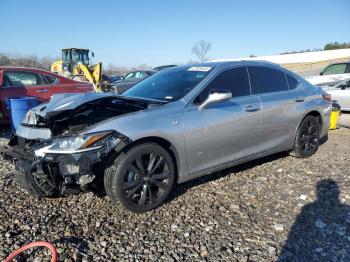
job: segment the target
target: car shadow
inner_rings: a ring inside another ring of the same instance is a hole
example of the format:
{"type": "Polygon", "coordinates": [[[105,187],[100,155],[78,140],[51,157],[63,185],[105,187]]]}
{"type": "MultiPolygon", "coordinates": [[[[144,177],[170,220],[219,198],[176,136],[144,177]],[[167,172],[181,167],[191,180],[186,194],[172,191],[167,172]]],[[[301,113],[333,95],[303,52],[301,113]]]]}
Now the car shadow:
{"type": "Polygon", "coordinates": [[[331,179],[318,181],[316,188],[317,198],[315,202],[305,205],[296,219],[289,233],[288,238],[282,250],[278,262],[291,261],[350,261],[350,206],[341,203],[339,198],[340,192],[339,187],[336,182],[331,179]]]}
{"type": "Polygon", "coordinates": [[[1,124],[0,127],[0,139],[9,139],[12,133],[11,128],[8,124],[1,124]]]}
{"type": "Polygon", "coordinates": [[[210,174],[191,180],[187,182],[176,185],[176,186],[173,192],[169,197],[166,202],[170,202],[185,193],[190,189],[199,185],[211,182],[219,179],[228,175],[234,174],[253,168],[262,164],[280,159],[290,155],[286,152],[281,152],[255,160],[239,165],[210,174]]]}

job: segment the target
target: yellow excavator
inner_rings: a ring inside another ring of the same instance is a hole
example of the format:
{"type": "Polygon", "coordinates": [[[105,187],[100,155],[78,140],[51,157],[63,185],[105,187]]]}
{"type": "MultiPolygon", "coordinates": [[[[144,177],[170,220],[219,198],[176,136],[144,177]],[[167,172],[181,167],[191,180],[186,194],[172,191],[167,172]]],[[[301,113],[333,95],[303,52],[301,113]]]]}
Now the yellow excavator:
{"type": "MultiPolygon", "coordinates": [[[[96,92],[104,92],[109,90],[109,82],[103,80],[102,73],[102,64],[101,62],[91,65],[90,62],[89,49],[77,48],[63,48],[62,51],[62,60],[57,61],[51,64],[51,72],[79,81],[87,81],[93,84],[94,88],[96,92]]],[[[93,58],[94,56],[93,51],[91,54],[93,58]]]]}

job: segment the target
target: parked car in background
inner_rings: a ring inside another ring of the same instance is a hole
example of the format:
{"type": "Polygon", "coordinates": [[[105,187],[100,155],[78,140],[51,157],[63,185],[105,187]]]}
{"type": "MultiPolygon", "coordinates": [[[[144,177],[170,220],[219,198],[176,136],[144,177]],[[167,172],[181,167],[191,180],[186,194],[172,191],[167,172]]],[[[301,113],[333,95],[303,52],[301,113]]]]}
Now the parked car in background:
{"type": "Polygon", "coordinates": [[[169,68],[177,66],[178,65],[162,65],[164,66],[160,66],[153,68],[153,70],[158,71],[169,68]]]}
{"type": "Polygon", "coordinates": [[[140,71],[136,71],[130,72],[124,76],[121,80],[116,81],[112,83],[112,89],[114,93],[121,94],[140,81],[152,75],[158,71],[150,70],[138,70],[140,71]]]}
{"type": "Polygon", "coordinates": [[[345,62],[343,63],[339,63],[331,64],[326,67],[322,70],[321,71],[319,75],[315,76],[310,76],[304,78],[314,85],[323,86],[333,86],[344,80],[350,79],[350,62],[345,62]]]}
{"type": "Polygon", "coordinates": [[[28,96],[35,97],[41,102],[49,100],[52,95],[58,93],[78,93],[93,92],[93,86],[89,83],[75,81],[44,70],[30,68],[16,67],[0,67],[0,123],[9,123],[9,114],[6,105],[6,99],[8,98],[28,96]]]}
{"type": "Polygon", "coordinates": [[[164,202],[177,184],[235,165],[282,151],[288,151],[301,158],[309,157],[316,152],[321,140],[327,137],[330,120],[331,104],[329,95],[320,88],[312,85],[297,75],[274,64],[256,61],[233,61],[180,66],[161,71],[141,81],[121,95],[92,93],[71,96],[55,95],[49,103],[32,109],[10,142],[12,149],[6,153],[8,157],[15,160],[17,169],[29,192],[36,197],[71,194],[103,183],[107,195],[114,201],[119,201],[126,208],[134,212],[143,212],[156,208],[164,202]]]}
{"type": "Polygon", "coordinates": [[[332,99],[337,101],[340,104],[342,112],[343,111],[350,111],[350,80],[346,80],[344,81],[343,81],[334,86],[323,87],[324,90],[331,95],[332,99]]]}
{"type": "Polygon", "coordinates": [[[102,75],[102,79],[103,81],[107,80],[109,83],[113,83],[114,82],[122,79],[122,76],[116,75],[102,75]]]}

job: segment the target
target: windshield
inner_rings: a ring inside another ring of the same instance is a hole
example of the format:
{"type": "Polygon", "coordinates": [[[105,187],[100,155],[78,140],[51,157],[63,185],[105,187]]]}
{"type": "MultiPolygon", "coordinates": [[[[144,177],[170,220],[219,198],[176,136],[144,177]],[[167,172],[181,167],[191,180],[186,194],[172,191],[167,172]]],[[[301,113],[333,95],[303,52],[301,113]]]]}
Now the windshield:
{"type": "Polygon", "coordinates": [[[138,83],[128,90],[122,94],[128,96],[140,97],[159,100],[174,101],[182,98],[188,93],[199,83],[206,77],[212,68],[213,67],[178,67],[159,72],[153,75],[138,83]]]}

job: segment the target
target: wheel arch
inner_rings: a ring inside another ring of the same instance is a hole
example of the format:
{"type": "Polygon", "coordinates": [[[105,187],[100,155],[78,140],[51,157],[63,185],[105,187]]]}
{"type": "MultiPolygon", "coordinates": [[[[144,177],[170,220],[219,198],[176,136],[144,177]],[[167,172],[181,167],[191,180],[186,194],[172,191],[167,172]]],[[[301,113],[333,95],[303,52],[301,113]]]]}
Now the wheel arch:
{"type": "Polygon", "coordinates": [[[163,148],[168,151],[174,162],[176,178],[176,183],[178,182],[180,167],[181,169],[181,163],[178,151],[172,143],[166,139],[161,137],[154,136],[150,136],[148,137],[144,137],[131,142],[126,145],[126,146],[121,150],[126,151],[137,145],[147,143],[155,143],[162,147],[163,148]]]}
{"type": "Polygon", "coordinates": [[[309,111],[303,116],[303,117],[299,123],[297,128],[295,132],[295,136],[296,136],[298,129],[299,131],[300,126],[306,117],[311,116],[316,117],[319,123],[319,127],[322,128],[323,126],[323,121],[322,116],[320,112],[314,109],[309,111]]]}
{"type": "Polygon", "coordinates": [[[316,110],[311,110],[313,111],[308,112],[304,117],[300,123],[299,125],[301,124],[304,119],[308,116],[312,116],[316,117],[319,123],[320,127],[321,128],[322,128],[323,122],[322,116],[321,113],[316,110]]]}

